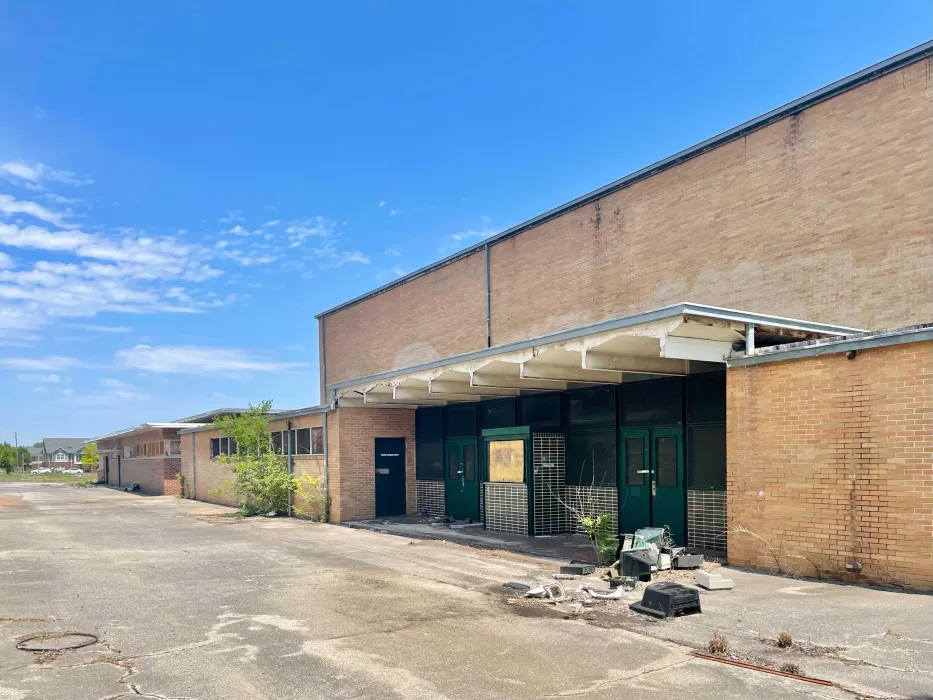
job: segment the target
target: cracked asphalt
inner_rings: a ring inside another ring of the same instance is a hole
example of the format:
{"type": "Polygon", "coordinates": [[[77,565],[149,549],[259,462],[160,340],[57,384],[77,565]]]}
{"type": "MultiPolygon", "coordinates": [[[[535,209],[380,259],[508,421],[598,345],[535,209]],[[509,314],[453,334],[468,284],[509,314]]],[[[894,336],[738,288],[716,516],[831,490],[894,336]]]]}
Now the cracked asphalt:
{"type": "Polygon", "coordinates": [[[7,482],[0,485],[0,700],[156,698],[321,698],[426,699],[663,697],[667,699],[776,698],[933,697],[933,643],[930,639],[931,597],[793,580],[731,570],[737,590],[703,596],[704,614],[659,622],[631,614],[581,621],[536,608],[508,604],[501,582],[544,580],[554,564],[533,558],[286,519],[232,519],[227,508],[169,498],[148,498],[107,489],[7,482]],[[821,686],[695,658],[691,652],[705,644],[714,629],[722,629],[742,658],[798,662],[805,673],[833,681],[835,686],[821,686]],[[99,636],[98,644],[58,654],[19,651],[14,646],[24,635],[76,631],[99,636]],[[778,650],[766,641],[786,629],[802,642],[792,650],[778,650]]]}

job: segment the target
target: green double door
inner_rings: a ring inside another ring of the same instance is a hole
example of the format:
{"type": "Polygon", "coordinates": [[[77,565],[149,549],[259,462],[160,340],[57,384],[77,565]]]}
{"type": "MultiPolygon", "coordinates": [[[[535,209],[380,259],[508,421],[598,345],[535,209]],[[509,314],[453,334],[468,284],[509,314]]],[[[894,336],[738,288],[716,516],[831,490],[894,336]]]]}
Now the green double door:
{"type": "Polygon", "coordinates": [[[446,439],[445,485],[446,510],[449,517],[456,520],[479,520],[479,486],[480,478],[477,454],[477,440],[473,438],[446,439]]]}
{"type": "Polygon", "coordinates": [[[621,434],[620,465],[620,521],[623,533],[630,533],[642,527],[668,527],[676,544],[686,544],[685,520],[686,502],[683,438],[683,428],[657,428],[653,429],[622,429],[621,434]]]}

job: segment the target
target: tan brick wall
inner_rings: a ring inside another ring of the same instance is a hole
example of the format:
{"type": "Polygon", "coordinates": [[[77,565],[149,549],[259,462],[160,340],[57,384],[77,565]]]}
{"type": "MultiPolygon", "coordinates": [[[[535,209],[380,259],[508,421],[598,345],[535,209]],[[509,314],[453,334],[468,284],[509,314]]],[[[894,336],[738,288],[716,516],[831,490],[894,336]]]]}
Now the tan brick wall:
{"type": "MultiPolygon", "coordinates": [[[[766,539],[781,556],[781,568],[794,573],[933,590],[933,343],[926,342],[861,351],[853,361],[841,354],[729,369],[727,373],[728,526],[744,526],[766,539]],[[861,576],[846,573],[846,562],[861,562],[861,576]]],[[[771,569],[776,565],[764,544],[747,533],[728,534],[729,563],[771,569]]]]}
{"type": "Polygon", "coordinates": [[[336,522],[363,519],[375,517],[375,437],[404,438],[406,459],[406,512],[413,515],[417,510],[415,480],[415,438],[414,411],[405,409],[380,409],[342,408],[328,415],[329,445],[328,464],[331,501],[331,521],[336,522]]]}
{"type": "MultiPolygon", "coordinates": [[[[933,92],[929,59],[866,84],[509,239],[490,248],[492,344],[500,344],[685,301],[874,329],[900,326],[933,320],[933,92]]],[[[473,350],[485,346],[483,253],[479,252],[326,318],[327,382],[334,383],[473,350]]]]}
{"type": "MultiPolygon", "coordinates": [[[[212,438],[222,437],[222,433],[217,430],[204,430],[182,436],[181,471],[185,479],[186,496],[203,501],[236,507],[240,505],[235,495],[229,492],[211,495],[211,491],[222,486],[224,482],[233,480],[233,473],[228,467],[210,458],[210,442],[212,438]],[[192,448],[192,436],[194,436],[194,448],[192,448]]],[[[323,474],[323,456],[310,455],[308,456],[294,456],[293,461],[293,473],[299,477],[305,473],[315,476],[323,474]]],[[[320,414],[291,418],[293,429],[309,427],[321,427],[323,420],[320,414]]],[[[269,427],[270,431],[286,430],[286,419],[270,421],[269,427]]],[[[311,510],[310,505],[305,503],[295,504],[304,510],[311,510]]]]}
{"type": "Polygon", "coordinates": [[[410,366],[486,346],[485,313],[485,269],[484,254],[479,252],[331,316],[324,318],[327,371],[327,382],[332,383],[392,369],[410,366]]]}

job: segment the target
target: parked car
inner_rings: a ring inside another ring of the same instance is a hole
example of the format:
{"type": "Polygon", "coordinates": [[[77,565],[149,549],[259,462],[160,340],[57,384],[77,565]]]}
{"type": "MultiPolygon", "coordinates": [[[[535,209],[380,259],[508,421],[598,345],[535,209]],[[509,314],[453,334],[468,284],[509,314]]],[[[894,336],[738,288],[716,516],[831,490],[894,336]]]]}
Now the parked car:
{"type": "Polygon", "coordinates": [[[47,467],[42,467],[31,470],[31,474],[52,474],[52,469],[47,467]]]}
{"type": "Polygon", "coordinates": [[[66,469],[61,473],[65,474],[80,475],[84,473],[83,469],[75,467],[66,469]]]}

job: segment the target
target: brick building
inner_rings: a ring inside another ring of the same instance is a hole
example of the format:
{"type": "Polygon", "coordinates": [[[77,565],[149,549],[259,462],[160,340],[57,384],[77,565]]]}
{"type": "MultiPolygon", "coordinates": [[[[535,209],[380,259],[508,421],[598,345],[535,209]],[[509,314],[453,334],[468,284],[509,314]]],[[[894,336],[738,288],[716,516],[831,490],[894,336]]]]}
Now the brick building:
{"type": "MultiPolygon", "coordinates": [[[[561,502],[578,502],[614,516],[621,532],[649,525],[668,526],[677,541],[698,549],[725,552],[731,563],[933,590],[931,328],[933,304],[933,41],[877,64],[372,291],[318,315],[322,406],[286,418],[320,428],[323,454],[307,460],[327,478],[333,521],[419,512],[482,520],[487,528],[532,536],[571,531],[575,525],[561,502]]],[[[209,442],[220,437],[191,429],[191,478],[198,478],[197,496],[223,476],[211,474],[209,442]]]]}
{"type": "Polygon", "coordinates": [[[178,475],[181,468],[181,446],[178,431],[193,424],[188,422],[170,422],[166,423],[147,423],[94,439],[99,454],[98,482],[124,488],[131,488],[137,484],[141,492],[154,495],[175,495],[179,493],[178,475]]]}

